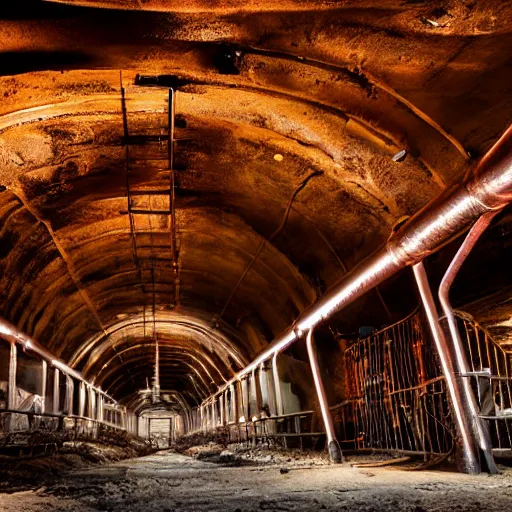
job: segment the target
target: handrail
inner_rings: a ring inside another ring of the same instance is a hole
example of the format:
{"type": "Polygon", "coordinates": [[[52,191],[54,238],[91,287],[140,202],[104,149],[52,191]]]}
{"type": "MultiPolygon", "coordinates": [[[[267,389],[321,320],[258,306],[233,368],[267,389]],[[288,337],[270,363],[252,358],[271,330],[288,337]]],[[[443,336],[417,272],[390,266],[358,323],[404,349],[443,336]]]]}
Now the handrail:
{"type": "Polygon", "coordinates": [[[26,350],[32,351],[47,362],[67,375],[80,381],[112,402],[116,405],[118,405],[117,401],[105,392],[88,381],[78,372],[57,358],[43,347],[35,340],[21,331],[15,326],[4,318],[0,318],[0,338],[9,343],[18,343],[26,350]]]}

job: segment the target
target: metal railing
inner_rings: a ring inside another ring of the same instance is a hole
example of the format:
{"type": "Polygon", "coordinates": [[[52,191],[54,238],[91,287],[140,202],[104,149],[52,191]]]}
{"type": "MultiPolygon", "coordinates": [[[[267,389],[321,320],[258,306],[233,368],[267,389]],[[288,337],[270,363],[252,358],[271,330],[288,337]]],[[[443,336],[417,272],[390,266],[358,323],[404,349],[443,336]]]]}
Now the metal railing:
{"type": "Polygon", "coordinates": [[[315,425],[315,415],[314,411],[300,411],[298,412],[261,418],[241,423],[232,423],[227,425],[228,439],[231,443],[236,443],[255,446],[261,444],[275,448],[280,447],[287,448],[292,446],[304,449],[304,442],[307,438],[314,443],[318,439],[322,439],[326,436],[320,419],[317,420],[321,431],[315,425]]]}
{"type": "Polygon", "coordinates": [[[113,424],[80,416],[68,416],[50,413],[36,413],[32,411],[24,411],[5,409],[0,409],[0,450],[5,453],[12,452],[17,455],[21,453],[30,455],[37,451],[54,452],[66,442],[77,441],[109,440],[112,435],[119,436],[127,431],[113,424]]]}
{"type": "Polygon", "coordinates": [[[346,448],[432,455],[448,454],[453,448],[453,423],[447,396],[445,380],[441,373],[433,344],[423,328],[421,314],[416,312],[403,320],[356,342],[345,350],[346,380],[348,399],[338,406],[332,409],[335,420],[339,427],[339,440],[346,448]]]}
{"type": "Polygon", "coordinates": [[[461,312],[456,312],[459,330],[466,354],[470,370],[464,377],[469,378],[480,409],[480,418],[484,419],[488,427],[494,454],[506,452],[512,453],[512,355],[504,351],[491,335],[472,318],[461,312]]]}

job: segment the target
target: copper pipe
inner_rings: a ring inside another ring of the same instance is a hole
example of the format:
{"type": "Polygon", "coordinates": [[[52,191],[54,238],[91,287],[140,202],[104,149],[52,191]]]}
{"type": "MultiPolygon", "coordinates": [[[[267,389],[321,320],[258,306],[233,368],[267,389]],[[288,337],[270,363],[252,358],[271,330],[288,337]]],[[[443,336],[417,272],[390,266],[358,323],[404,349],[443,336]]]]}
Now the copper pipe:
{"type": "Polygon", "coordinates": [[[420,262],[427,256],[439,250],[444,245],[467,228],[483,214],[503,207],[512,200],[512,124],[480,162],[469,174],[458,178],[458,182],[446,190],[416,214],[393,235],[383,247],[367,258],[343,277],[340,281],[328,290],[320,300],[304,311],[294,323],[271,343],[269,347],[227,383],[219,389],[218,393],[223,391],[230,383],[240,379],[266,360],[284,350],[303,334],[358,298],[402,269],[420,262]]]}
{"type": "Polygon", "coordinates": [[[21,331],[15,326],[3,318],[0,318],[0,337],[8,341],[12,344],[17,343],[21,344],[26,350],[29,350],[37,354],[43,359],[50,363],[56,368],[60,370],[65,374],[78,380],[88,386],[92,386],[93,389],[103,395],[109,400],[117,405],[117,401],[103,391],[95,387],[89,382],[78,372],[71,368],[61,361],[56,359],[51,353],[46,350],[33,339],[21,331]]]}
{"type": "Polygon", "coordinates": [[[464,240],[449,266],[441,282],[439,290],[439,299],[448,325],[448,329],[454,350],[457,369],[461,376],[461,382],[469,411],[472,417],[472,423],[474,435],[478,442],[486,460],[487,466],[490,473],[498,473],[492,453],[492,446],[487,429],[479,415],[479,409],[471,387],[470,381],[468,377],[469,367],[460,336],[457,323],[449,297],[450,290],[455,278],[467,257],[492,220],[499,211],[492,211],[479,218],[475,223],[464,240]]]}
{"type": "Polygon", "coordinates": [[[453,411],[455,416],[455,424],[462,447],[464,469],[466,473],[477,474],[481,470],[477,451],[472,433],[472,417],[464,406],[465,398],[462,394],[455,375],[455,365],[452,359],[451,352],[439,322],[437,311],[423,263],[421,262],[413,266],[413,270],[432,335],[436,346],[443,373],[445,377],[453,411]]]}
{"type": "Polygon", "coordinates": [[[307,332],[306,342],[308,355],[314,382],[326,434],[329,457],[331,462],[338,463],[342,462],[343,458],[340,446],[336,438],[334,426],[326,395],[325,390],[321,376],[318,360],[314,343],[313,329],[307,332]]]}

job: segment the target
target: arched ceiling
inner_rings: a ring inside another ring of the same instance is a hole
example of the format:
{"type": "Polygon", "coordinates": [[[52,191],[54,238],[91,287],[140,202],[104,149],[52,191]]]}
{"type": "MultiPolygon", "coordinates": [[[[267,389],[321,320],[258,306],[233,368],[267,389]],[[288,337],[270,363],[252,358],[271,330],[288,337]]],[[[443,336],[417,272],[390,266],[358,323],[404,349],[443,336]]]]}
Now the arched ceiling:
{"type": "MultiPolygon", "coordinates": [[[[482,2],[472,7],[460,2],[344,2],[296,1],[214,2],[143,1],[67,1],[92,8],[28,2],[30,9],[15,6],[0,22],[1,105],[0,112],[0,313],[118,398],[129,402],[153,374],[155,335],[160,341],[162,388],[193,404],[247,363],[336,280],[385,241],[396,221],[417,211],[490,146],[512,119],[511,6],[503,2],[482,2]],[[141,139],[129,146],[129,180],[134,210],[169,210],[169,171],[163,142],[141,142],[145,135],[166,134],[169,86],[176,87],[175,213],[178,272],[170,258],[171,215],[164,214],[128,214],[126,148],[122,113],[121,80],[124,87],[128,135],[141,139]],[[404,149],[406,158],[392,158],[404,149]]],[[[381,305],[377,295],[337,320],[356,326],[362,310],[381,305]]],[[[399,311],[404,300],[389,293],[374,322],[387,321],[386,310],[399,311]]]]}

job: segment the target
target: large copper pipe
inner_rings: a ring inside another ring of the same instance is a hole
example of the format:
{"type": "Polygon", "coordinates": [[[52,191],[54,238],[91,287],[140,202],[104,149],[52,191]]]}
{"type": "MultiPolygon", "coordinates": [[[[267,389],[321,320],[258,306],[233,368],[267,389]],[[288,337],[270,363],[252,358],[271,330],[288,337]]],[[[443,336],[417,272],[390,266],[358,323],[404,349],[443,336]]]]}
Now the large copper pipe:
{"type": "Polygon", "coordinates": [[[219,392],[225,389],[230,383],[240,379],[273,355],[284,350],[303,334],[387,279],[403,268],[413,265],[439,249],[454,237],[466,229],[482,215],[491,211],[501,209],[512,200],[512,124],[480,162],[470,173],[459,178],[454,185],[448,188],[409,220],[382,248],[367,258],[329,289],[323,297],[302,313],[292,326],[274,340],[267,349],[242,370],[230,381],[220,388],[219,392]]]}
{"type": "Polygon", "coordinates": [[[322,379],[314,342],[313,328],[307,333],[306,342],[308,355],[316,391],[324,426],[326,432],[328,451],[331,462],[338,463],[342,462],[343,458],[340,446],[336,438],[334,426],[325,391],[322,379]]]}
{"type": "Polygon", "coordinates": [[[448,330],[455,353],[455,357],[457,368],[465,398],[465,404],[471,417],[474,434],[484,455],[490,473],[498,473],[492,453],[492,446],[486,426],[479,417],[479,409],[468,377],[469,367],[460,336],[455,316],[449,298],[450,290],[455,278],[467,257],[498,211],[492,211],[479,218],[471,229],[458,250],[447,270],[441,282],[439,289],[439,298],[448,326],[448,330]]]}
{"type": "Polygon", "coordinates": [[[415,278],[431,332],[446,382],[448,393],[454,414],[454,421],[461,447],[464,469],[466,473],[477,474],[481,471],[476,445],[472,434],[473,417],[467,407],[467,399],[457,379],[456,372],[456,366],[453,360],[451,351],[443,331],[440,325],[437,311],[423,263],[419,262],[413,266],[415,278]]]}

